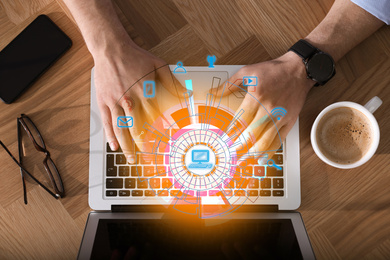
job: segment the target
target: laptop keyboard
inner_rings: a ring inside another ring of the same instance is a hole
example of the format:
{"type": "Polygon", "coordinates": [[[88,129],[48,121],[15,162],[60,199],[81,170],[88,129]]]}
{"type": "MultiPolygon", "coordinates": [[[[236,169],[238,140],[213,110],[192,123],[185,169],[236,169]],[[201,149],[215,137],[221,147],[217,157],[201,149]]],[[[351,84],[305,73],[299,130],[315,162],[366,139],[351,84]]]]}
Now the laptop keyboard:
{"type": "MultiPolygon", "coordinates": [[[[167,171],[155,175],[156,165],[148,164],[141,165],[138,161],[136,165],[128,164],[125,156],[120,148],[116,151],[112,151],[107,142],[106,149],[106,159],[105,196],[111,198],[115,197],[120,198],[131,197],[135,198],[168,197],[176,196],[181,194],[180,185],[175,185],[175,179],[169,171],[169,165],[163,163],[156,168],[163,169],[167,171]],[[144,181],[150,177],[149,181],[144,181]]],[[[283,153],[281,150],[272,157],[277,167],[273,167],[265,165],[246,166],[245,171],[245,176],[252,176],[247,184],[246,191],[241,190],[233,193],[237,196],[262,197],[281,197],[285,196],[285,180],[283,168],[283,153]]],[[[218,196],[219,189],[215,190],[202,191],[200,196],[218,196]]],[[[230,187],[235,186],[231,182],[230,187]]]]}

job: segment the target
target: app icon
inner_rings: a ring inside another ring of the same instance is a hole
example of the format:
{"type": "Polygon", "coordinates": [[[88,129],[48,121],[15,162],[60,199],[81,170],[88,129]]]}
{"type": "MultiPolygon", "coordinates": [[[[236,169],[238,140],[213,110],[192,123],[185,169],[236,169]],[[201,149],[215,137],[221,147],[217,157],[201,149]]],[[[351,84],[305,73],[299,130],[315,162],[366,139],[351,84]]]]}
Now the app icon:
{"type": "Polygon", "coordinates": [[[129,116],[119,116],[117,119],[117,126],[121,128],[129,128],[133,126],[133,117],[129,116]]]}
{"type": "Polygon", "coordinates": [[[209,64],[208,68],[209,67],[210,68],[214,68],[214,64],[216,60],[216,56],[214,54],[213,56],[209,55],[207,57],[207,61],[209,64]]]}
{"type": "Polygon", "coordinates": [[[211,163],[207,163],[210,161],[209,150],[192,150],[192,162],[194,163],[189,164],[188,167],[190,169],[197,169],[212,168],[213,166],[213,164],[211,163]]]}
{"type": "Polygon", "coordinates": [[[176,74],[182,73],[186,73],[186,69],[183,67],[183,63],[179,61],[178,63],[177,61],[177,66],[174,70],[173,73],[178,73],[176,74]]]}
{"type": "Polygon", "coordinates": [[[287,114],[287,110],[282,107],[274,107],[276,108],[272,109],[271,114],[275,117],[277,117],[277,120],[281,120],[281,118],[285,116],[287,114]]]}
{"type": "Polygon", "coordinates": [[[155,97],[155,81],[144,81],[143,85],[143,89],[144,97],[148,98],[152,98],[155,97]]]}
{"type": "Polygon", "coordinates": [[[257,86],[257,84],[258,78],[255,76],[244,76],[243,79],[243,86],[257,86]]]}

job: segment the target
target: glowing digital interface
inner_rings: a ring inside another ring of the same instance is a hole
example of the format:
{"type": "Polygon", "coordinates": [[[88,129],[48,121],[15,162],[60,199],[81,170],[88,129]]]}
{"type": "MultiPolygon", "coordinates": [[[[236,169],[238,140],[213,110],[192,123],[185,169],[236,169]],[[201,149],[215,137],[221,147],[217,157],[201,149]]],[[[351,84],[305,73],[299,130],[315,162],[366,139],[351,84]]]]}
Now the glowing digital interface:
{"type": "MultiPolygon", "coordinates": [[[[180,212],[206,218],[225,215],[236,210],[243,204],[252,203],[260,199],[260,195],[250,194],[247,188],[258,186],[266,176],[265,171],[258,166],[258,159],[266,159],[268,167],[278,170],[282,169],[268,156],[281,148],[282,144],[276,124],[276,117],[269,113],[259,101],[249,92],[245,86],[236,86],[240,91],[259,104],[259,113],[261,117],[250,123],[245,121],[249,112],[243,110],[235,111],[223,104],[221,95],[230,90],[234,84],[230,82],[222,82],[214,77],[208,86],[199,86],[190,78],[186,79],[182,85],[176,80],[175,75],[170,73],[169,80],[164,76],[164,83],[156,79],[156,86],[143,85],[143,79],[139,79],[139,86],[147,94],[148,100],[159,99],[170,107],[163,109],[155,109],[157,114],[153,122],[143,119],[143,115],[136,116],[137,107],[133,109],[134,124],[143,121],[137,134],[131,133],[132,142],[137,146],[136,165],[142,165],[143,169],[137,167],[138,182],[147,185],[157,203],[170,206],[180,212]],[[258,140],[259,133],[266,130],[273,132],[272,136],[278,141],[277,148],[269,150],[259,149],[258,140]],[[207,88],[203,98],[195,99],[197,91],[207,88]],[[219,87],[214,82],[224,85],[219,89],[221,93],[214,94],[210,89],[219,87]],[[170,94],[170,99],[163,97],[162,90],[170,94]],[[151,91],[155,96],[150,96],[151,91]]],[[[134,84],[124,95],[131,95],[131,89],[138,87],[134,84]]],[[[158,79],[159,71],[152,71],[158,79]]],[[[282,113],[277,113],[278,118],[286,114],[282,113]]],[[[121,138],[129,138],[127,133],[121,138]]],[[[178,64],[184,70],[182,63],[178,64]]],[[[167,67],[163,67],[166,73],[167,67]]]]}

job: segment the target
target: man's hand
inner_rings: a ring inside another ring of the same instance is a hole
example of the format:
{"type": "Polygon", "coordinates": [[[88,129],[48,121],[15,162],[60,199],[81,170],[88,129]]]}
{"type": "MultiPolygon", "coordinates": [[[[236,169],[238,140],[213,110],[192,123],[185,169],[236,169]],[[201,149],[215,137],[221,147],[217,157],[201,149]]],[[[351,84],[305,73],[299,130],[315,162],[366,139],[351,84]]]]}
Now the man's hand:
{"type": "Polygon", "coordinates": [[[64,0],[75,19],[80,29],[88,48],[94,59],[95,65],[95,83],[98,103],[106,135],[111,149],[116,150],[120,145],[130,163],[135,163],[135,146],[133,139],[140,150],[144,150],[145,139],[139,138],[141,134],[144,123],[153,124],[160,114],[157,107],[156,98],[144,98],[143,93],[143,81],[148,80],[157,80],[172,93],[179,96],[183,91],[179,92],[176,88],[182,88],[173,77],[167,64],[162,60],[156,57],[139,47],[133,42],[121,23],[115,11],[111,0],[91,0],[87,1],[69,0],[64,0]],[[120,128],[116,126],[118,116],[133,116],[134,125],[130,128],[120,128]]]}
{"type": "Polygon", "coordinates": [[[94,78],[98,103],[107,139],[112,150],[117,150],[120,145],[130,163],[135,163],[135,145],[132,140],[135,140],[139,148],[143,150],[145,142],[141,142],[140,136],[143,130],[142,128],[144,123],[152,124],[160,115],[155,98],[145,98],[143,91],[143,82],[146,80],[156,80],[157,76],[162,81],[166,80],[166,85],[170,86],[170,72],[164,61],[152,55],[148,52],[135,45],[133,42],[121,45],[113,46],[108,50],[100,53],[94,56],[95,64],[95,78],[94,78]],[[133,116],[133,127],[129,128],[120,128],[116,125],[118,116],[133,116]],[[157,72],[152,72],[157,69],[157,72]]]}
{"type": "MultiPolygon", "coordinates": [[[[226,87],[224,83],[214,92],[218,95],[227,95],[231,93],[225,90],[223,94],[221,88],[228,88],[233,91],[238,91],[242,85],[244,76],[256,76],[259,80],[254,92],[248,92],[245,97],[237,112],[244,111],[240,118],[247,126],[245,131],[247,136],[250,136],[255,142],[248,142],[250,154],[266,151],[272,151],[277,150],[293,126],[303,106],[308,92],[315,82],[307,78],[305,67],[300,57],[294,53],[290,52],[276,59],[256,64],[245,66],[229,79],[226,87]],[[276,131],[275,126],[270,117],[270,112],[276,107],[282,107],[287,110],[287,114],[279,119],[273,118],[278,131],[276,131]]],[[[267,154],[269,159],[273,154],[272,152],[267,154]]]]}

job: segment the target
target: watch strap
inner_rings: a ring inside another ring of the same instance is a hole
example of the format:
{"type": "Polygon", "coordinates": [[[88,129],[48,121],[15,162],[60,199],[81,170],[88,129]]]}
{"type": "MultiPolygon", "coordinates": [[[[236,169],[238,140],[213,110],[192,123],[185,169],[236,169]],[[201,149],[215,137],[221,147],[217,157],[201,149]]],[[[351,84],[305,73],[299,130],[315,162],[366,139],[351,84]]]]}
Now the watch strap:
{"type": "Polygon", "coordinates": [[[307,59],[319,51],[319,50],[306,41],[302,39],[297,42],[291,47],[290,47],[289,51],[292,51],[299,55],[299,56],[305,60],[307,59]]]}

